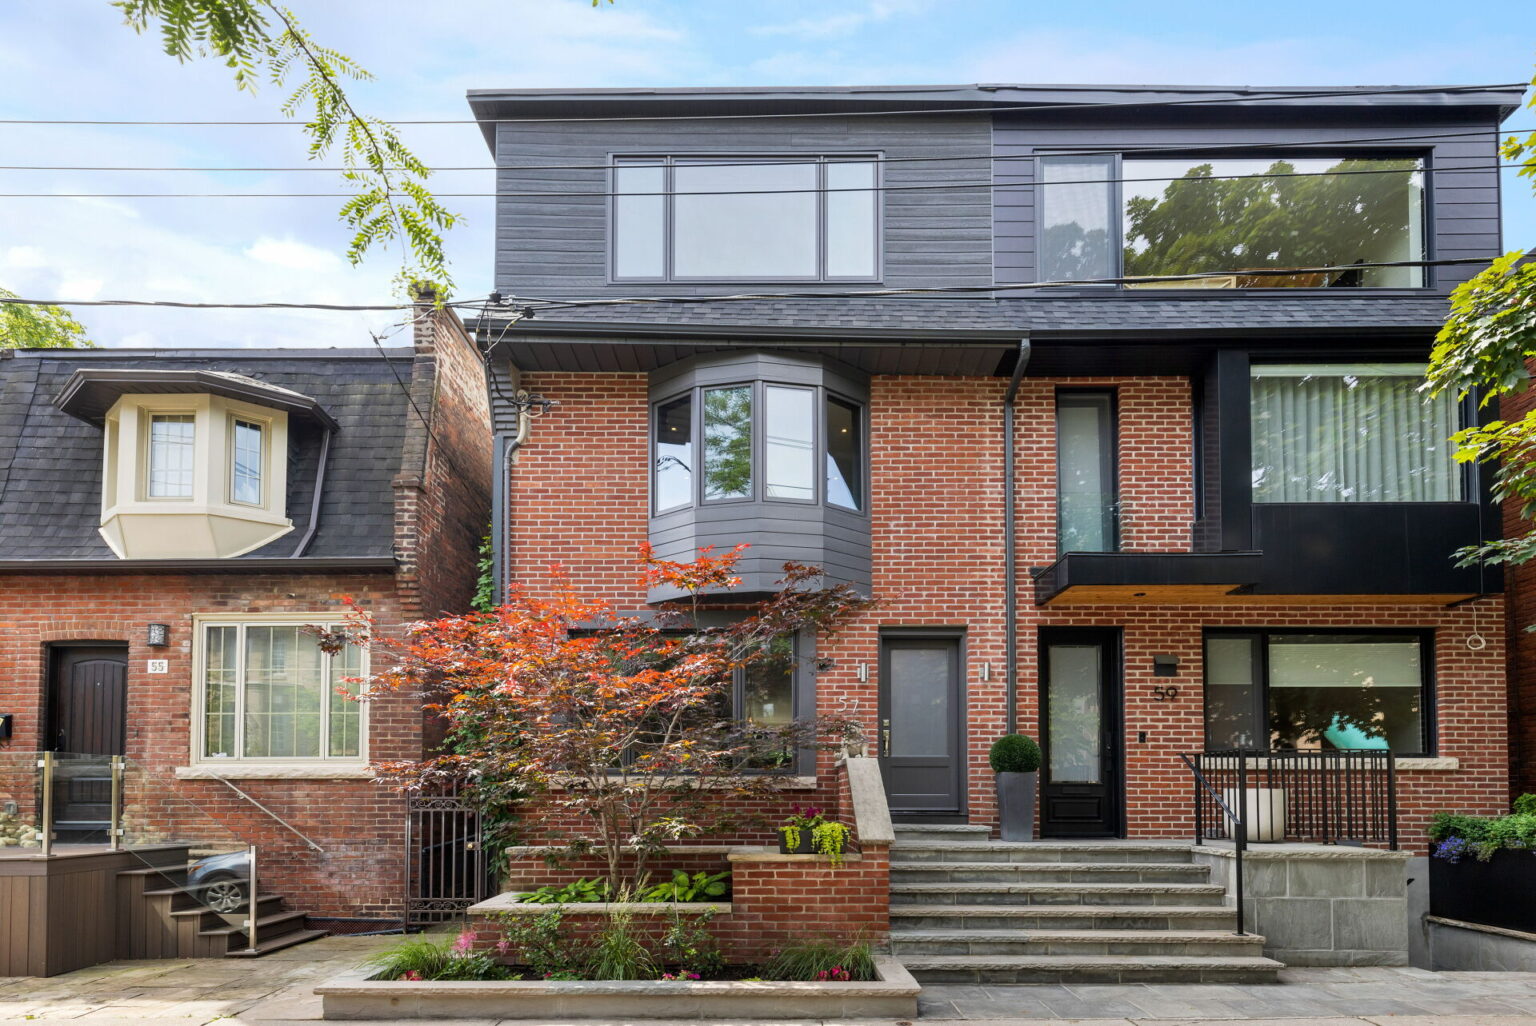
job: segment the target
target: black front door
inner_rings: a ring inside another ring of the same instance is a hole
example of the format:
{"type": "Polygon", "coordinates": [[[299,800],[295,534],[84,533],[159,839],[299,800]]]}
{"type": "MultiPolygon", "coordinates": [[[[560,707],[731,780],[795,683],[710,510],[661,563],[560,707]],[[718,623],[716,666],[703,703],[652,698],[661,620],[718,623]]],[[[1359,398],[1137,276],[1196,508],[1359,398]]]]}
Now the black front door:
{"type": "Polygon", "coordinates": [[[55,752],[53,818],[58,840],[68,842],[93,842],[105,839],[111,816],[111,757],[125,754],[125,724],[128,656],[126,646],[71,646],[52,649],[47,738],[48,749],[55,752]]]}
{"type": "Polygon", "coordinates": [[[900,817],[956,817],[963,811],[963,713],[960,664],[960,639],[952,637],[887,637],[882,639],[879,698],[880,734],[879,741],[880,763],[892,815],[900,817]]]}
{"type": "Polygon", "coordinates": [[[1042,632],[1040,648],[1041,735],[1044,760],[1041,791],[1041,834],[1046,837],[1119,837],[1122,819],[1118,747],[1119,729],[1119,656],[1118,633],[1108,629],[1060,629],[1042,632]]]}

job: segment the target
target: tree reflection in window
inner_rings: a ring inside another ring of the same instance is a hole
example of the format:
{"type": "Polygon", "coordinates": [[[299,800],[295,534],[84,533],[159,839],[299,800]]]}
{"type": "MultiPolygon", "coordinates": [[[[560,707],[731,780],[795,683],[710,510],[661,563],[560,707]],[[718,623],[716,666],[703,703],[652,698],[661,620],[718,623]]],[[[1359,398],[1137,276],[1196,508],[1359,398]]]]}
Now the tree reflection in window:
{"type": "Polygon", "coordinates": [[[703,390],[704,496],[706,500],[750,498],[752,491],[752,388],[744,385],[703,390]]]}

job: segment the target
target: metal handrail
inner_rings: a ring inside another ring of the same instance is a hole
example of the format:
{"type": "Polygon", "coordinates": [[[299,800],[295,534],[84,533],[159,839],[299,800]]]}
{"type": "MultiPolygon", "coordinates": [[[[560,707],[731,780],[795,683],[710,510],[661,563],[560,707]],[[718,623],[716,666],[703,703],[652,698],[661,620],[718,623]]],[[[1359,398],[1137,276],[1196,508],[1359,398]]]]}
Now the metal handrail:
{"type": "Polygon", "coordinates": [[[317,853],[324,854],[325,850],[310,838],[287,821],[241,789],[229,780],[216,774],[211,774],[212,778],[226,785],[238,796],[257,808],[286,829],[305,842],[308,847],[317,853]]]}
{"type": "MultiPolygon", "coordinates": [[[[1235,933],[1240,936],[1246,934],[1243,858],[1247,843],[1246,824],[1242,815],[1234,811],[1218,790],[1211,785],[1190,755],[1181,753],[1180,758],[1192,772],[1194,788],[1195,830],[1194,841],[1195,845],[1203,845],[1204,835],[1204,804],[1201,799],[1202,788],[1210,795],[1218,808],[1232,823],[1234,843],[1234,879],[1236,926],[1235,933]]],[[[1243,805],[1241,797],[1246,794],[1245,767],[1239,766],[1239,806],[1243,805]]]]}

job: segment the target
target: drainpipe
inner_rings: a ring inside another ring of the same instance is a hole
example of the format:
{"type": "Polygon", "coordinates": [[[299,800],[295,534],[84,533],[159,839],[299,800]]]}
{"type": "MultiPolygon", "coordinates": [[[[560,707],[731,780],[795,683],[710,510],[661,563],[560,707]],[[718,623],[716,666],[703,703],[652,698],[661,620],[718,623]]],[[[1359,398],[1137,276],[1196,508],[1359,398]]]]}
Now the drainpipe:
{"type": "Polygon", "coordinates": [[[331,446],[334,429],[327,424],[324,429],[315,477],[309,522],[304,533],[291,554],[291,558],[297,558],[304,555],[314,536],[318,527],[327,471],[329,450],[331,446]]]}
{"type": "MultiPolygon", "coordinates": [[[[498,607],[506,601],[506,585],[509,573],[510,549],[510,477],[513,456],[526,440],[530,430],[531,414],[526,406],[518,406],[517,431],[498,431],[494,437],[497,456],[493,494],[492,564],[494,601],[498,607]]],[[[519,398],[526,394],[519,392],[519,398]]]]}
{"type": "Polygon", "coordinates": [[[1031,344],[1027,336],[1020,340],[1016,364],[1003,400],[1003,485],[1005,564],[1004,570],[1006,714],[1006,733],[1015,733],[1017,728],[1017,704],[1018,673],[1016,658],[1017,636],[1017,580],[1015,492],[1015,430],[1014,401],[1031,356],[1031,344]]]}

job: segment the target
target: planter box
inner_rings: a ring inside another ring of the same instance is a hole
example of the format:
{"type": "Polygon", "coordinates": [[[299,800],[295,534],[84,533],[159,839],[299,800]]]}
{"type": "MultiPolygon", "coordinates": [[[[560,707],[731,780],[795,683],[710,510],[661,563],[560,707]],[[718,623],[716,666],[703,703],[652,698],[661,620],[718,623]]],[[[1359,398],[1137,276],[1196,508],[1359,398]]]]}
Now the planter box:
{"type": "Polygon", "coordinates": [[[1500,850],[1486,864],[1469,855],[1457,863],[1430,857],[1430,911],[1433,916],[1536,934],[1536,855],[1529,851],[1500,850]]]}
{"type": "Polygon", "coordinates": [[[920,987],[895,958],[876,955],[877,981],[837,983],[800,982],[544,981],[379,981],[367,979],[370,969],[359,967],[315,988],[327,1020],[388,1019],[605,1019],[624,1022],[640,1019],[916,1019],[920,987]]]}

